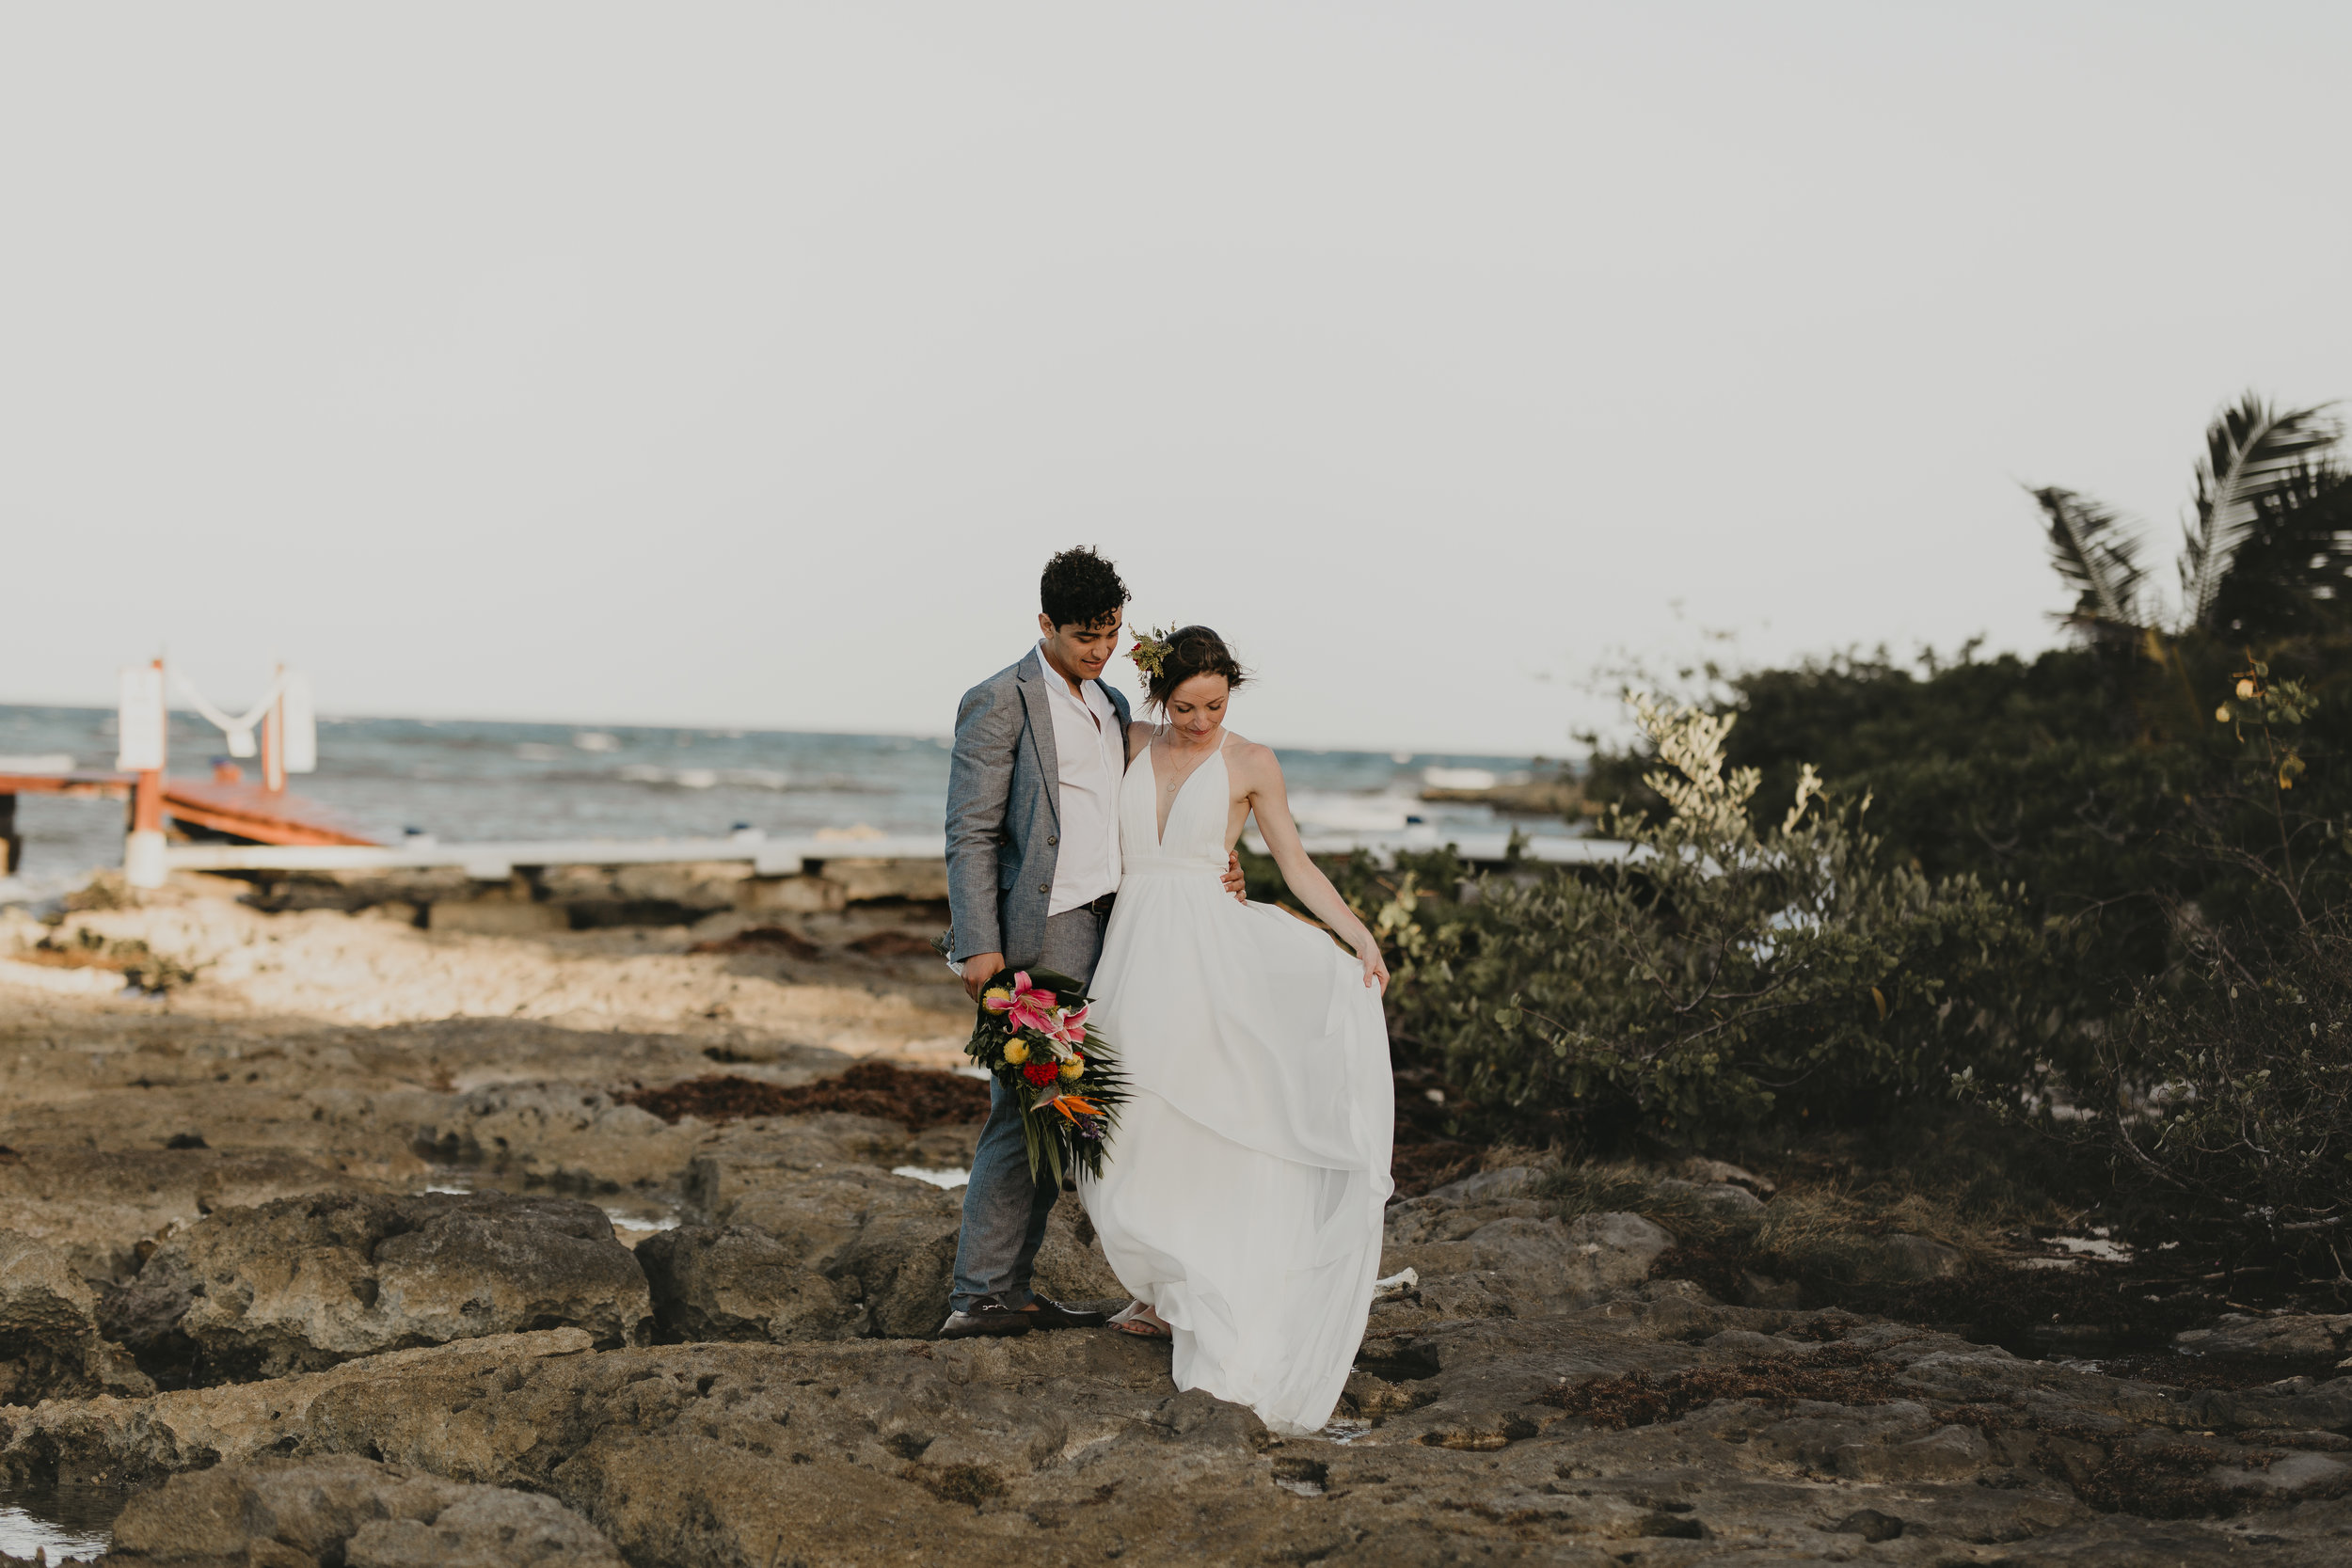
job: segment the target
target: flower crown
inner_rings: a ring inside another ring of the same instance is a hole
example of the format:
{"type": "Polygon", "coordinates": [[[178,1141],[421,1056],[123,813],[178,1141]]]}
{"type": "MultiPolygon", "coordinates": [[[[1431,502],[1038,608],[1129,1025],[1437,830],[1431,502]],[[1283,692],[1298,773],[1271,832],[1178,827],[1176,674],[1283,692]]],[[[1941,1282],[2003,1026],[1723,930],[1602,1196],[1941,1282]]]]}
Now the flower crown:
{"type": "Polygon", "coordinates": [[[1135,641],[1129,656],[1143,674],[1155,679],[1161,673],[1166,660],[1172,649],[1168,638],[1173,628],[1163,628],[1151,631],[1133,630],[1135,641]]]}

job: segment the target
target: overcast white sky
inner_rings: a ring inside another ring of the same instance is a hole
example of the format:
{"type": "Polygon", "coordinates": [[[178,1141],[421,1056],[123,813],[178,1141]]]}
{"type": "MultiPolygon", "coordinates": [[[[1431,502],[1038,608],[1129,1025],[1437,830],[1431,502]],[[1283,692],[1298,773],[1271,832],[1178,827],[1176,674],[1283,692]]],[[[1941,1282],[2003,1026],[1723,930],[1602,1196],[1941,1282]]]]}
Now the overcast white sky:
{"type": "Polygon", "coordinates": [[[2203,420],[2245,386],[2296,402],[2352,393],[2344,103],[2352,6],[2312,5],[1280,3],[252,6],[0,7],[0,700],[109,702],[114,667],[165,647],[223,704],[257,691],[276,656],[310,668],[326,711],[942,732],[960,689],[1015,657],[1032,635],[1037,568],[1056,546],[1095,543],[1125,570],[1138,619],[1216,624],[1263,675],[1234,727],[1278,743],[1556,752],[1607,707],[1582,682],[1613,649],[1672,654],[1704,626],[1737,628],[1755,660],[1860,643],[2045,647],[2058,592],[2019,482],[2074,484],[2145,515],[2171,541],[2203,420]]]}

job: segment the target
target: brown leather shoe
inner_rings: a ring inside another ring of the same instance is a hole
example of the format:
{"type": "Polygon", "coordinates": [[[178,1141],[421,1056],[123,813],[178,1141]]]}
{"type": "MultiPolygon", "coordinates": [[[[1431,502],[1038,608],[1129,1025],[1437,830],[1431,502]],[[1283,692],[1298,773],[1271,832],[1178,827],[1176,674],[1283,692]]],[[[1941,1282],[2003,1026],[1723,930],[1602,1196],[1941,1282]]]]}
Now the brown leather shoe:
{"type": "Polygon", "coordinates": [[[1035,1310],[1020,1314],[1030,1319],[1033,1326],[1041,1330],[1078,1327],[1095,1327],[1104,1325],[1108,1321],[1108,1314],[1068,1307],[1050,1298],[1040,1295],[1033,1298],[1035,1310]]]}
{"type": "Polygon", "coordinates": [[[1036,1323],[1037,1314],[1011,1307],[1005,1304],[1000,1296],[992,1295],[976,1298],[964,1310],[951,1312],[937,1336],[940,1339],[950,1339],[973,1337],[1006,1337],[1025,1334],[1033,1326],[1045,1326],[1036,1323]]]}

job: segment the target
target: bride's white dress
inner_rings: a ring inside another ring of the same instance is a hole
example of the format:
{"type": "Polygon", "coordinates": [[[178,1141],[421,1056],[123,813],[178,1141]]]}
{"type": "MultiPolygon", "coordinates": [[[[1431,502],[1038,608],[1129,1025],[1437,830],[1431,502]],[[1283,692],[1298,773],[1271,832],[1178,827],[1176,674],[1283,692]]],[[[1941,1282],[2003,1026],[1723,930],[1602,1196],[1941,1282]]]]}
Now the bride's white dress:
{"type": "Polygon", "coordinates": [[[1238,905],[1221,887],[1231,788],[1223,749],[1186,778],[1159,833],[1151,748],[1127,771],[1119,800],[1123,875],[1092,987],[1098,1022],[1133,1085],[1101,1179],[1081,1185],[1088,1211],[1120,1281],[1172,1327],[1174,1383],[1251,1406],[1272,1430],[1292,1434],[1319,1430],[1330,1418],[1363,1335],[1379,1258],[1393,1128],[1392,1081],[1379,992],[1363,985],[1362,965],[1321,930],[1266,904],[1238,905]]]}

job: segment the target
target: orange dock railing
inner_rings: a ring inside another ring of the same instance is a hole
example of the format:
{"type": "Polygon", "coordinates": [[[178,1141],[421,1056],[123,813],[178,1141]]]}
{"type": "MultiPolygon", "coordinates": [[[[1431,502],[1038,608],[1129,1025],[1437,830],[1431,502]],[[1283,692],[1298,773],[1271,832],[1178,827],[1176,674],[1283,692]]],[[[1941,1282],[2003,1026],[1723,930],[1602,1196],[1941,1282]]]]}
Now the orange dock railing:
{"type": "MultiPolygon", "coordinates": [[[[374,843],[326,807],[296,795],[248,783],[224,768],[211,781],[157,776],[151,822],[134,822],[134,826],[161,830],[165,819],[258,844],[291,846],[368,846],[374,843]]],[[[22,836],[16,822],[17,797],[26,794],[131,800],[136,816],[141,774],[124,772],[75,771],[51,773],[0,772],[0,874],[13,874],[22,863],[22,836]]]]}

